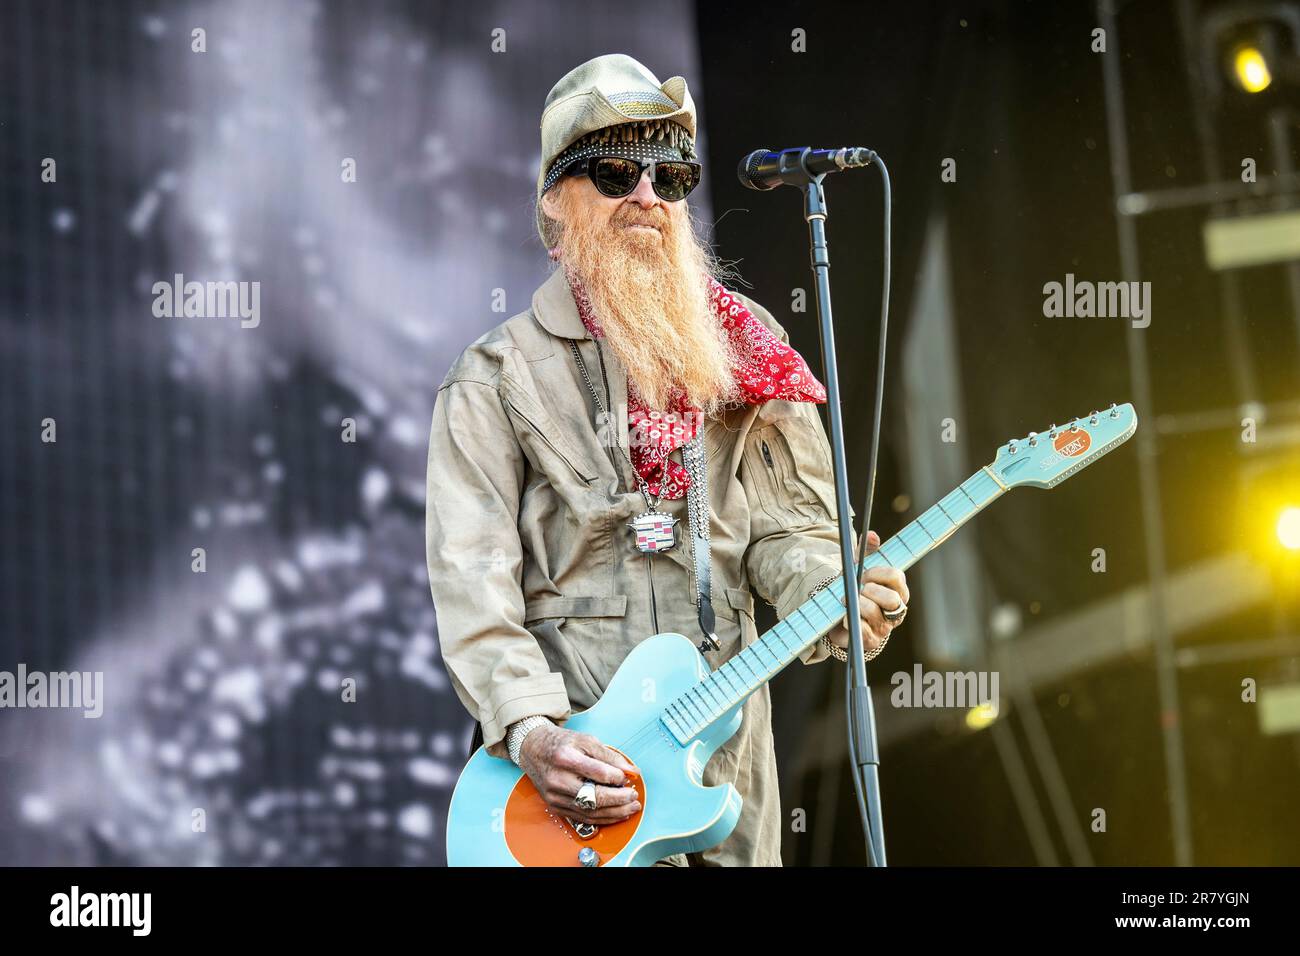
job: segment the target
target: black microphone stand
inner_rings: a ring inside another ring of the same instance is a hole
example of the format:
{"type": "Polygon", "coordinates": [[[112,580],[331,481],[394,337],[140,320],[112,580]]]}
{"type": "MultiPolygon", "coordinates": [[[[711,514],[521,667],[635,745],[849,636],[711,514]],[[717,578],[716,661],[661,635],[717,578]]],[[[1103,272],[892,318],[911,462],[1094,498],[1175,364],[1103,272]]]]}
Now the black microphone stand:
{"type": "MultiPolygon", "coordinates": [[[[868,864],[872,866],[886,866],[886,858],[879,784],[879,757],[873,702],[865,666],[859,599],[863,568],[857,565],[854,558],[842,416],[829,282],[829,258],[824,225],[828,212],[821,183],[827,173],[812,174],[804,161],[810,150],[805,150],[800,160],[808,181],[799,185],[805,195],[805,217],[810,230],[811,266],[815,281],[822,356],[827,389],[842,567],[857,569],[855,576],[843,575],[850,643],[846,692],[846,702],[851,768],[867,845],[868,864]]],[[[879,165],[885,186],[885,267],[875,419],[866,506],[863,510],[863,529],[858,548],[864,559],[875,482],[878,441],[880,428],[889,287],[889,223],[890,199],[888,171],[873,151],[870,158],[879,165]]]]}

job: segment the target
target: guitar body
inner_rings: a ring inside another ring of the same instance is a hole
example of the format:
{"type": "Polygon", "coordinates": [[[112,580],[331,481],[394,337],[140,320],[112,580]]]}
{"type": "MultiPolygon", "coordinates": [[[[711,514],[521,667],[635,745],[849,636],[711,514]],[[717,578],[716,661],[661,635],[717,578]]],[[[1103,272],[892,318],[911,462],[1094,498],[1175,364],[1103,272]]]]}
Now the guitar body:
{"type": "Polygon", "coordinates": [[[447,857],[451,866],[581,866],[578,855],[583,846],[597,851],[600,866],[648,866],[671,854],[704,850],[729,837],[739,818],[743,801],[733,785],[704,787],[703,769],[716,750],[740,729],[741,704],[683,747],[658,720],[664,704],[690,689],[709,673],[692,641],[679,634],[665,632],[643,641],[623,661],[600,700],[592,707],[565,720],[564,728],[589,733],[624,755],[639,772],[629,780],[638,790],[641,810],[624,822],[600,828],[591,839],[582,839],[564,818],[552,812],[520,768],[479,748],[467,764],[452,795],[447,828],[447,857]]]}

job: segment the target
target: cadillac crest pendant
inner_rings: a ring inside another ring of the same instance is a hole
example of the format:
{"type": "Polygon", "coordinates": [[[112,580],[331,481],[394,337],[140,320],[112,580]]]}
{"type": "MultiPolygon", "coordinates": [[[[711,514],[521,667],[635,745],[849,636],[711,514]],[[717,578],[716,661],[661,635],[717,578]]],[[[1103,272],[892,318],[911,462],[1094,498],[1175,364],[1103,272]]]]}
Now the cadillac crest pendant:
{"type": "Polygon", "coordinates": [[[626,524],[634,531],[637,549],[643,552],[653,553],[667,550],[673,547],[675,542],[675,533],[674,529],[677,519],[666,513],[651,510],[640,514],[626,524]]]}

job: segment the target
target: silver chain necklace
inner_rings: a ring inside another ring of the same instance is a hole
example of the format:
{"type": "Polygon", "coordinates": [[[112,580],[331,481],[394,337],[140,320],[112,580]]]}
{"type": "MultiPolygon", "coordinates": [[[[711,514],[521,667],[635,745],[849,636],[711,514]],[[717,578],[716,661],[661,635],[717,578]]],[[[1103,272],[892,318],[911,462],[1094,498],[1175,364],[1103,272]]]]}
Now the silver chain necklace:
{"type": "MultiPolygon", "coordinates": [[[[678,519],[658,509],[658,503],[662,498],[662,492],[652,501],[646,480],[636,469],[630,457],[615,437],[615,443],[631,467],[639,489],[646,503],[646,510],[627,523],[635,538],[636,547],[642,552],[655,553],[668,550],[675,545],[675,527],[678,519]]],[[[606,408],[589,375],[575,343],[571,338],[568,343],[584,380],[607,424],[611,422],[611,414],[606,408]]]]}

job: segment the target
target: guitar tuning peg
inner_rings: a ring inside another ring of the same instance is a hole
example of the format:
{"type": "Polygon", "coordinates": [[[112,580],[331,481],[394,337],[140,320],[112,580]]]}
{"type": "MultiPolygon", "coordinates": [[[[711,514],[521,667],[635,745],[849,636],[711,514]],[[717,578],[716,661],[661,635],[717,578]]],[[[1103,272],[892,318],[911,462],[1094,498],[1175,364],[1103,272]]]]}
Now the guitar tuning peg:
{"type": "Polygon", "coordinates": [[[1108,417],[1114,418],[1118,417],[1119,411],[1116,405],[1116,403],[1112,402],[1110,408],[1110,416],[1108,417]]]}
{"type": "Polygon", "coordinates": [[[1070,426],[1070,432],[1077,432],[1079,429],[1078,419],[1075,419],[1070,426]]]}
{"type": "Polygon", "coordinates": [[[1009,453],[1014,455],[1017,451],[1017,440],[1014,439],[1009,442],[1009,453]]]}
{"type": "Polygon", "coordinates": [[[1037,432],[1031,431],[1028,436],[1028,443],[1030,447],[1036,447],[1038,442],[1037,437],[1037,432]]]}
{"type": "Polygon", "coordinates": [[[1089,422],[1092,425],[1097,425],[1099,418],[1099,413],[1097,410],[1093,410],[1090,415],[1089,422]]]}
{"type": "Polygon", "coordinates": [[[1050,430],[1048,434],[1050,439],[1055,439],[1057,434],[1057,427],[1055,423],[1053,423],[1050,430]]]}

